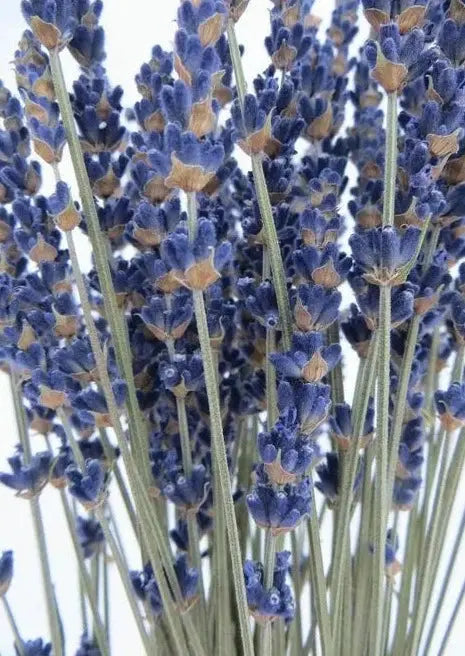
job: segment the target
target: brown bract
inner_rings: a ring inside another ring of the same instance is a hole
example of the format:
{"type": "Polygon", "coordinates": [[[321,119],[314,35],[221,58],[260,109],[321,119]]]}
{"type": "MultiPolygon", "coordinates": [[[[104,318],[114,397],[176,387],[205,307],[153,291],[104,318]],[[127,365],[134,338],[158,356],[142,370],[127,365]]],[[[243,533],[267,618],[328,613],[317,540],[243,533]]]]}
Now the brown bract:
{"type": "Polygon", "coordinates": [[[57,336],[60,337],[69,338],[75,336],[77,333],[79,328],[79,324],[77,316],[73,315],[63,315],[59,314],[54,311],[56,322],[54,329],[57,336]]]}
{"type": "Polygon", "coordinates": [[[270,112],[263,127],[256,131],[250,134],[244,139],[239,140],[238,143],[243,151],[250,156],[254,154],[259,154],[265,152],[268,147],[272,147],[273,137],[272,139],[271,127],[272,113],[270,112]]]}
{"type": "Polygon", "coordinates": [[[444,135],[428,134],[426,139],[430,153],[438,158],[449,156],[457,153],[459,149],[459,142],[462,131],[458,127],[455,131],[448,135],[444,135]]]}
{"type": "Polygon", "coordinates": [[[442,173],[442,177],[448,184],[453,185],[458,184],[465,181],[465,155],[455,158],[449,159],[446,164],[444,168],[442,173]]]}
{"type": "Polygon", "coordinates": [[[288,43],[284,41],[276,52],[272,55],[272,59],[273,63],[277,69],[285,71],[290,71],[292,67],[295,60],[297,54],[297,50],[295,47],[288,45],[288,43]]]}
{"type": "Polygon", "coordinates": [[[198,35],[201,42],[202,46],[206,47],[215,45],[225,28],[225,14],[221,13],[216,13],[199,25],[198,31],[198,35]]]}
{"type": "Polygon", "coordinates": [[[68,231],[72,230],[79,225],[80,221],[80,215],[73,203],[71,202],[65,210],[58,214],[53,217],[56,224],[60,229],[64,231],[68,231]]]}
{"type": "Polygon", "coordinates": [[[308,126],[305,134],[312,139],[321,140],[329,136],[331,133],[333,125],[333,109],[329,101],[325,112],[313,120],[308,126]]]}
{"type": "Polygon", "coordinates": [[[318,350],[312,357],[304,366],[301,371],[302,378],[308,382],[316,382],[322,379],[328,372],[328,367],[326,362],[318,350]]]}
{"type": "Polygon", "coordinates": [[[63,143],[58,150],[53,149],[48,143],[42,140],[37,138],[33,138],[33,143],[36,154],[44,160],[47,164],[51,164],[58,163],[61,161],[64,145],[63,143]]]}
{"type": "Polygon", "coordinates": [[[372,72],[373,78],[378,81],[387,93],[392,93],[401,90],[407,81],[408,75],[408,70],[405,64],[393,62],[387,59],[382,52],[378,43],[377,46],[377,60],[376,65],[372,72]]]}
{"type": "Polygon", "coordinates": [[[52,262],[57,258],[58,252],[56,248],[52,245],[46,242],[41,234],[39,234],[36,245],[32,247],[28,254],[31,260],[32,260],[38,264],[45,262],[52,262]]]}
{"type": "Polygon", "coordinates": [[[338,286],[342,283],[342,279],[336,270],[331,259],[321,267],[316,267],[312,273],[312,278],[315,283],[320,285],[326,288],[333,288],[338,286]]]}
{"type": "Polygon", "coordinates": [[[172,164],[172,168],[170,173],[164,182],[168,189],[178,188],[186,192],[196,192],[200,191],[205,187],[215,174],[214,172],[210,172],[197,165],[189,165],[182,163],[173,153],[171,157],[172,164]]]}
{"type": "Polygon", "coordinates": [[[220,278],[220,274],[214,267],[213,260],[214,254],[212,250],[210,258],[199,261],[188,268],[184,273],[182,281],[185,286],[192,290],[205,290],[220,278]]]}
{"type": "Polygon", "coordinates": [[[62,391],[52,389],[44,385],[40,387],[40,394],[39,403],[43,406],[52,410],[56,410],[65,404],[67,397],[66,393],[62,391]]]}
{"type": "MultiPolygon", "coordinates": [[[[401,12],[395,19],[395,21],[398,25],[400,34],[404,34],[417,27],[420,27],[423,23],[426,10],[426,6],[414,5],[401,12]]],[[[369,8],[364,10],[364,16],[371,26],[378,33],[381,27],[381,26],[390,23],[391,19],[390,15],[383,11],[375,8],[369,8]]]]}
{"type": "Polygon", "coordinates": [[[94,194],[99,197],[105,199],[109,198],[115,195],[115,192],[120,188],[121,184],[119,179],[114,173],[112,169],[108,173],[94,181],[92,187],[94,194]]]}
{"type": "Polygon", "coordinates": [[[198,137],[202,137],[213,131],[216,123],[216,116],[212,109],[212,99],[210,95],[207,98],[199,102],[193,104],[189,121],[189,130],[193,132],[198,137]]]}
{"type": "Polygon", "coordinates": [[[53,50],[57,48],[61,49],[63,46],[61,33],[55,25],[44,21],[39,16],[33,16],[30,21],[31,28],[34,34],[41,43],[43,45],[49,50],[53,50]]]}
{"type": "Polygon", "coordinates": [[[359,226],[363,228],[372,228],[380,226],[382,223],[382,214],[378,207],[374,205],[368,204],[361,209],[357,212],[356,217],[356,221],[359,226]]]}
{"type": "Polygon", "coordinates": [[[296,474],[290,473],[284,470],[280,462],[277,460],[271,463],[265,464],[265,469],[270,479],[274,484],[281,485],[291,484],[295,482],[297,478],[296,474]]]}
{"type": "Polygon", "coordinates": [[[159,133],[163,132],[166,122],[162,113],[161,110],[157,110],[145,119],[143,123],[143,128],[148,132],[155,132],[159,133]]]}

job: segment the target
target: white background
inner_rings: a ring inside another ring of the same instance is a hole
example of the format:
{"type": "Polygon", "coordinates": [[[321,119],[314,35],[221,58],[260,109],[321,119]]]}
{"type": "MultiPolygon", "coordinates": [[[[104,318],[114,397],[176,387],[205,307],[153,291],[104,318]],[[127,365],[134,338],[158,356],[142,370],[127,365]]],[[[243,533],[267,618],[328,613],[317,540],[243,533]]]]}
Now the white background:
{"type": "MultiPolygon", "coordinates": [[[[174,18],[178,4],[177,0],[106,0],[102,21],[107,37],[106,49],[108,54],[106,65],[112,85],[121,84],[125,90],[123,105],[130,106],[139,98],[133,78],[142,63],[150,58],[151,47],[157,43],[170,50],[175,29],[174,18]]],[[[8,597],[14,609],[23,637],[29,639],[49,635],[41,587],[40,571],[27,501],[16,499],[11,491],[0,485],[0,551],[11,548],[15,553],[15,576],[8,597]]],[[[54,579],[64,622],[68,654],[75,652],[81,630],[77,591],[77,577],[74,565],[74,555],[64,522],[57,493],[49,486],[41,496],[54,579]]],[[[269,25],[267,12],[272,4],[266,0],[252,0],[245,15],[238,25],[239,42],[246,45],[244,63],[247,80],[252,80],[254,75],[267,67],[268,59],[262,42],[269,25]]],[[[113,656],[136,656],[143,653],[131,620],[130,613],[117,577],[113,575],[111,584],[112,648],[113,656]]],[[[19,0],[1,0],[0,5],[0,79],[14,92],[14,77],[11,62],[16,45],[25,26],[19,7],[19,0]]],[[[0,469],[4,471],[7,466],[5,461],[17,440],[14,415],[7,377],[0,372],[0,469]]],[[[464,653],[465,634],[460,628],[465,616],[462,612],[447,651],[451,656],[464,653]]],[[[3,613],[0,609],[0,653],[4,656],[13,656],[12,641],[3,613]]],[[[78,73],[75,66],[66,52],[66,70],[69,86],[78,73]]],[[[329,15],[328,3],[317,0],[314,12],[327,19],[329,15]]],[[[345,367],[345,380],[352,389],[355,381],[349,378],[354,370],[351,363],[345,367]]],[[[42,437],[36,436],[32,447],[38,451],[46,447],[42,437]]],[[[130,553],[130,565],[135,568],[140,567],[134,548],[130,553]]],[[[452,601],[461,584],[460,579],[453,582],[452,601]]],[[[68,171],[69,183],[73,182],[66,162],[63,171],[65,179],[68,171]]],[[[46,184],[43,190],[47,194],[51,187],[46,184]]],[[[461,571],[465,569],[463,557],[461,571]]],[[[82,255],[87,259],[83,246],[82,255]]],[[[346,353],[346,361],[352,357],[346,353]]],[[[434,646],[430,653],[434,656],[434,646]]]]}

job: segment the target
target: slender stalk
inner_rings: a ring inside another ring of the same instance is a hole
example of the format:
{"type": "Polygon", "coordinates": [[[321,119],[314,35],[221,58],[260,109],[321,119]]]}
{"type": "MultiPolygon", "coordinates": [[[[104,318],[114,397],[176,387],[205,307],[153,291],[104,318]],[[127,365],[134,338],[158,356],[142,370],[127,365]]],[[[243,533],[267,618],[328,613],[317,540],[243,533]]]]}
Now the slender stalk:
{"type": "Polygon", "coordinates": [[[465,510],[462,514],[461,522],[458,529],[456,535],[445,574],[442,580],[441,587],[437,600],[430,626],[425,643],[425,649],[424,656],[428,656],[435,633],[438,621],[443,604],[447,594],[454,569],[464,535],[465,529],[465,510]]]}
{"type": "Polygon", "coordinates": [[[109,546],[117,567],[135,622],[145,650],[147,654],[151,654],[151,643],[148,635],[140,612],[137,603],[128,571],[122,558],[116,541],[111,530],[103,508],[99,508],[95,510],[97,518],[100,523],[107,542],[109,546]]]}
{"type": "MultiPolygon", "coordinates": [[[[54,656],[63,656],[63,643],[60,625],[60,620],[54,590],[43,521],[38,496],[34,496],[30,501],[30,505],[35,536],[39,552],[39,558],[43,585],[46,602],[47,614],[54,656]]],[[[29,464],[31,457],[31,449],[25,412],[19,390],[19,384],[12,371],[10,377],[13,401],[15,410],[17,427],[25,463],[29,464]]]]}
{"type": "MultiPolygon", "coordinates": [[[[418,599],[415,607],[408,649],[407,653],[413,656],[417,654],[420,642],[423,625],[427,610],[427,605],[431,588],[430,579],[433,567],[440,554],[440,530],[444,511],[451,499],[448,469],[451,435],[442,427],[439,432],[438,443],[441,447],[442,455],[441,454],[436,492],[431,519],[428,528],[428,541],[425,554],[419,574],[419,590],[418,599]]],[[[464,354],[464,347],[460,346],[451,376],[451,381],[462,381],[464,354]]]]}
{"type": "Polygon", "coordinates": [[[13,612],[9,604],[5,593],[1,598],[4,608],[15,642],[15,646],[20,656],[25,656],[24,643],[19,631],[13,612]]]}
{"type": "Polygon", "coordinates": [[[386,127],[385,154],[384,187],[383,208],[383,226],[393,225],[394,221],[395,207],[395,196],[397,165],[397,153],[398,147],[397,143],[398,135],[397,92],[387,94],[386,127]]]}
{"type": "Polygon", "coordinates": [[[360,381],[354,401],[353,416],[354,433],[350,447],[344,457],[348,461],[342,470],[342,480],[338,521],[336,528],[334,556],[331,583],[331,595],[333,626],[334,630],[343,598],[345,563],[345,558],[347,554],[347,545],[349,541],[349,534],[353,489],[358,465],[359,439],[362,435],[370,394],[373,388],[376,372],[376,361],[378,349],[378,334],[372,335],[366,362],[361,361],[359,366],[361,370],[360,376],[356,379],[360,381]]]}
{"type": "Polygon", "coordinates": [[[311,509],[310,519],[308,523],[308,535],[310,547],[310,551],[313,592],[312,596],[314,600],[320,633],[321,641],[321,647],[323,656],[332,656],[333,652],[333,641],[331,633],[331,627],[326,594],[326,581],[321,546],[319,525],[316,507],[313,501],[311,509]]]}
{"type": "Polygon", "coordinates": [[[267,424],[268,430],[272,429],[278,417],[276,378],[276,371],[270,360],[270,355],[276,351],[275,336],[275,330],[268,328],[266,330],[266,358],[265,367],[266,389],[267,411],[267,424]]]}
{"type": "MultiPolygon", "coordinates": [[[[386,529],[389,499],[387,492],[388,464],[390,359],[391,301],[391,287],[380,285],[378,367],[376,454],[375,502],[374,523],[373,586],[373,614],[374,622],[371,652],[372,656],[380,656],[382,649],[384,568],[386,529]]],[[[397,160],[397,92],[392,92],[387,97],[384,191],[382,227],[394,225],[397,160]]]]}
{"type": "Polygon", "coordinates": [[[372,656],[380,656],[382,648],[383,618],[383,598],[386,530],[389,502],[387,491],[387,477],[389,424],[390,350],[391,310],[391,288],[386,286],[380,286],[380,306],[379,329],[378,362],[377,417],[376,450],[375,506],[374,521],[373,585],[373,613],[374,621],[372,641],[372,656]]]}
{"type": "MultiPolygon", "coordinates": [[[[229,549],[240,627],[242,646],[245,656],[253,656],[253,646],[242,566],[242,558],[231,487],[223,430],[215,361],[210,341],[204,297],[201,290],[193,290],[194,308],[201,351],[203,359],[205,381],[210,414],[210,426],[212,443],[214,447],[212,452],[218,472],[221,491],[221,499],[229,542],[229,549]]],[[[188,231],[192,235],[197,220],[196,215],[195,194],[188,194],[188,231]]]]}
{"type": "Polygon", "coordinates": [[[138,403],[132,367],[132,358],[125,325],[118,304],[112,280],[105,240],[102,235],[91,186],[87,174],[81,146],[77,132],[72,109],[63,73],[59,50],[51,50],[49,57],[53,83],[66,135],[83,209],[86,217],[88,232],[92,247],[95,264],[101,287],[106,317],[110,327],[120,372],[127,384],[128,394],[127,404],[131,437],[134,441],[136,460],[141,468],[140,474],[146,482],[150,482],[150,467],[148,456],[147,430],[138,403]]]}
{"type": "MultiPolygon", "coordinates": [[[[251,156],[252,167],[257,199],[264,230],[268,256],[269,258],[282,328],[282,338],[284,350],[289,350],[291,344],[292,326],[292,318],[286,281],[286,275],[270,201],[263,169],[262,157],[258,153],[251,156]]],[[[233,20],[228,20],[227,27],[227,34],[229,47],[236,83],[236,87],[239,100],[242,110],[247,89],[243,71],[240,52],[235,31],[235,26],[233,20]]]]}
{"type": "MultiPolygon", "coordinates": [[[[345,394],[344,393],[344,386],[342,372],[342,361],[340,361],[334,369],[330,373],[331,390],[332,394],[333,403],[344,403],[345,394]]],[[[328,344],[339,344],[340,342],[339,322],[335,321],[328,329],[327,332],[328,344]]]]}
{"type": "Polygon", "coordinates": [[[104,621],[105,631],[106,637],[110,647],[111,626],[110,623],[110,588],[108,560],[107,558],[106,549],[104,549],[100,555],[102,560],[103,578],[103,599],[104,621]]]}
{"type": "MultiPolygon", "coordinates": [[[[188,550],[191,563],[196,568],[199,573],[200,616],[201,624],[201,635],[205,641],[208,637],[208,630],[206,609],[205,602],[205,591],[202,572],[202,566],[200,550],[200,543],[197,519],[197,512],[187,512],[188,540],[188,550]]],[[[176,397],[176,401],[183,467],[186,476],[189,477],[192,473],[193,464],[186,408],[185,399],[176,397]]]]}
{"type": "Polygon", "coordinates": [[[291,543],[292,561],[295,565],[296,571],[293,579],[295,606],[296,608],[294,621],[295,625],[295,633],[293,643],[295,643],[295,649],[296,653],[300,653],[302,646],[302,598],[301,600],[302,591],[301,578],[299,568],[299,563],[301,562],[302,546],[302,540],[298,540],[299,529],[304,527],[298,526],[291,534],[291,543]]]}
{"type": "Polygon", "coordinates": [[[438,656],[441,656],[446,653],[446,648],[452,632],[452,630],[456,621],[464,600],[465,596],[465,580],[463,583],[451,616],[449,620],[438,652],[438,656]]]}
{"type": "Polygon", "coordinates": [[[88,572],[79,540],[76,531],[75,520],[66,495],[65,491],[61,490],[60,495],[65,516],[69,533],[72,541],[79,572],[79,580],[83,588],[91,609],[93,621],[93,629],[98,646],[102,656],[110,656],[110,649],[104,625],[101,619],[98,607],[98,602],[92,580],[88,572]]]}
{"type": "Polygon", "coordinates": [[[368,609],[369,591],[371,583],[371,575],[370,568],[371,556],[369,550],[369,539],[373,490],[371,473],[374,456],[374,445],[370,444],[366,450],[365,457],[364,478],[362,496],[361,513],[356,561],[355,586],[355,605],[353,621],[352,642],[352,654],[362,654],[362,640],[365,632],[364,628],[368,622],[368,609]]]}
{"type": "MultiPolygon", "coordinates": [[[[266,530],[264,553],[264,586],[267,591],[273,586],[274,569],[275,565],[276,549],[276,535],[275,537],[270,529],[266,530]]],[[[272,627],[270,622],[266,622],[261,631],[260,650],[260,656],[271,656],[272,652],[272,627]]]]}

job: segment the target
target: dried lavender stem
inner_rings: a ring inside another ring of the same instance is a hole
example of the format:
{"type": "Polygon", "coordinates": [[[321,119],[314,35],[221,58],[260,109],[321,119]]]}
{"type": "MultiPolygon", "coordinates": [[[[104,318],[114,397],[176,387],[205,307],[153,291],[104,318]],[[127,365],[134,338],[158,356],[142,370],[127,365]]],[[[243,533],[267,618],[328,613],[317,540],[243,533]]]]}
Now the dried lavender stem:
{"type": "Polygon", "coordinates": [[[87,569],[82,550],[76,531],[75,524],[75,520],[68,501],[65,491],[61,490],[60,495],[69,533],[71,537],[79,571],[79,578],[90,606],[93,620],[93,629],[97,643],[101,652],[102,656],[110,656],[110,649],[105,629],[101,619],[98,607],[98,603],[92,583],[92,581],[87,569]]]}
{"type": "MultiPolygon", "coordinates": [[[[423,624],[427,609],[427,603],[431,586],[432,567],[440,551],[438,547],[440,527],[443,514],[449,496],[448,489],[448,468],[451,434],[442,427],[439,432],[438,442],[441,446],[441,455],[435,499],[433,506],[433,513],[428,528],[428,542],[425,555],[421,567],[421,572],[418,576],[420,581],[418,598],[415,608],[407,654],[413,656],[417,653],[421,638],[423,624]]],[[[451,381],[461,381],[463,376],[464,347],[460,346],[451,376],[451,381]]]]}
{"type": "MultiPolygon", "coordinates": [[[[271,268],[281,324],[283,347],[285,351],[291,347],[292,325],[292,318],[286,281],[286,275],[280,249],[279,242],[264,174],[261,155],[251,155],[252,168],[258,204],[265,234],[267,250],[271,268]]],[[[239,48],[237,41],[234,22],[230,19],[227,24],[227,32],[229,48],[236,82],[236,88],[241,108],[243,108],[244,98],[247,90],[239,48]]]]}
{"type": "MultiPolygon", "coordinates": [[[[359,390],[355,398],[354,415],[354,433],[352,442],[348,451],[344,456],[347,460],[347,466],[343,468],[343,475],[340,496],[340,506],[338,519],[331,583],[331,594],[332,614],[333,618],[338,617],[340,606],[343,602],[343,587],[345,564],[345,557],[347,553],[347,544],[349,540],[349,533],[353,488],[357,471],[359,450],[358,441],[362,433],[370,395],[375,380],[378,337],[377,333],[372,336],[366,361],[360,361],[359,368],[361,369],[359,390]]],[[[335,620],[332,627],[334,632],[336,627],[335,620]]]]}
{"type": "Polygon", "coordinates": [[[135,450],[135,457],[141,469],[140,474],[147,484],[150,480],[150,465],[148,459],[147,429],[138,404],[132,368],[132,358],[125,328],[114,289],[107,255],[106,242],[102,235],[91,186],[87,174],[82,151],[74,120],[73,113],[63,73],[59,50],[50,50],[50,66],[56,95],[67,137],[69,149],[83,207],[87,222],[88,232],[92,246],[95,264],[101,286],[106,318],[109,322],[119,367],[128,389],[128,399],[127,403],[131,436],[137,446],[135,450]]]}
{"type": "Polygon", "coordinates": [[[438,651],[438,656],[443,656],[443,654],[446,654],[446,649],[451,633],[460,611],[465,597],[465,582],[464,580],[459,594],[452,613],[447,625],[445,632],[438,651]]]}
{"type": "MultiPolygon", "coordinates": [[[[30,501],[30,505],[35,536],[39,552],[39,559],[46,604],[46,608],[54,655],[63,656],[63,648],[60,621],[53,585],[44,526],[38,497],[34,496],[30,501]]],[[[10,379],[18,432],[26,465],[31,459],[31,448],[24,406],[18,390],[18,382],[15,376],[11,371],[10,379]]]]}
{"type": "Polygon", "coordinates": [[[15,640],[15,646],[20,656],[25,656],[24,647],[24,643],[21,636],[12,610],[7,599],[6,594],[3,594],[1,598],[9,624],[15,640]]]}
{"type": "MultiPolygon", "coordinates": [[[[391,312],[391,286],[381,285],[379,289],[380,296],[379,301],[378,381],[377,398],[375,500],[374,525],[373,586],[374,593],[373,606],[374,629],[371,638],[371,652],[373,656],[380,656],[382,649],[384,569],[384,558],[389,499],[387,491],[389,423],[390,350],[391,312]]],[[[394,222],[397,160],[397,137],[398,129],[397,106],[397,92],[391,92],[387,97],[384,189],[382,227],[392,226],[394,222]]]]}
{"type": "Polygon", "coordinates": [[[326,589],[326,583],[320,537],[320,530],[316,508],[313,493],[313,480],[312,483],[312,493],[313,501],[311,507],[310,519],[308,523],[308,533],[310,548],[310,555],[312,562],[311,571],[314,575],[311,582],[315,591],[314,598],[320,632],[321,646],[323,656],[331,656],[333,653],[333,639],[331,633],[331,624],[328,609],[326,589]]]}
{"type": "MultiPolygon", "coordinates": [[[[277,540],[276,536],[272,533],[271,529],[267,529],[265,534],[264,557],[264,587],[267,591],[271,589],[273,582],[276,553],[276,544],[277,540]]],[[[260,656],[272,656],[272,627],[271,622],[266,622],[260,632],[260,656]]]]}
{"type": "MultiPolygon", "coordinates": [[[[202,290],[193,290],[194,308],[201,351],[203,358],[204,374],[210,413],[210,419],[211,439],[214,444],[213,453],[218,471],[221,490],[221,499],[229,542],[229,549],[240,627],[241,637],[244,656],[253,656],[253,647],[249,616],[242,565],[242,558],[232,493],[224,439],[215,360],[211,346],[204,298],[202,290]]],[[[197,213],[195,193],[188,193],[188,228],[191,240],[197,223],[197,213]]]]}
{"type": "Polygon", "coordinates": [[[449,586],[456,562],[461,546],[465,531],[465,511],[464,511],[459,525],[449,559],[445,575],[442,581],[441,588],[438,595],[436,604],[425,643],[425,649],[424,656],[428,656],[435,633],[438,621],[449,586]]]}

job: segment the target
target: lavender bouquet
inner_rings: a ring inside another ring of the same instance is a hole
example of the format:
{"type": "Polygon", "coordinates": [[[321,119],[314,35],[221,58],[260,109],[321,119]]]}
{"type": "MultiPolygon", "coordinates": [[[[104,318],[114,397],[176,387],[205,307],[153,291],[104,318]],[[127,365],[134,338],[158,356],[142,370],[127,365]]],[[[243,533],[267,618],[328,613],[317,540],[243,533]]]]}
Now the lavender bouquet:
{"type": "Polygon", "coordinates": [[[140,100],[123,112],[123,90],[107,79],[101,0],[23,0],[22,9],[27,26],[14,55],[17,95],[0,84],[0,362],[11,383],[19,440],[0,478],[30,509],[37,540],[48,623],[39,639],[26,633],[9,602],[9,587],[14,586],[13,553],[7,549],[0,558],[0,597],[11,628],[11,652],[21,656],[119,656],[123,651],[113,642],[110,608],[120,602],[109,586],[113,569],[119,575],[139,639],[131,654],[214,656],[410,656],[444,654],[465,594],[465,581],[457,599],[447,598],[461,549],[465,510],[455,535],[450,526],[465,459],[465,264],[458,264],[465,253],[465,5],[463,0],[361,0],[337,0],[326,31],[312,12],[313,0],[274,0],[262,13],[271,23],[265,43],[270,65],[247,86],[235,24],[248,21],[248,0],[183,0],[177,3],[173,53],[156,45],[135,78],[140,100]],[[71,537],[81,611],[82,637],[79,645],[67,643],[55,582],[58,576],[48,551],[41,491],[55,487],[71,537]],[[70,55],[80,67],[79,77],[68,86],[61,62],[70,55]],[[92,247],[91,269],[84,268],[75,235],[92,247]],[[359,31],[370,38],[358,53],[354,40],[359,31]],[[61,162],[69,152],[75,180],[61,162]],[[129,538],[139,546],[137,552],[126,550],[129,538]],[[124,518],[132,535],[118,529],[124,518]]]}

